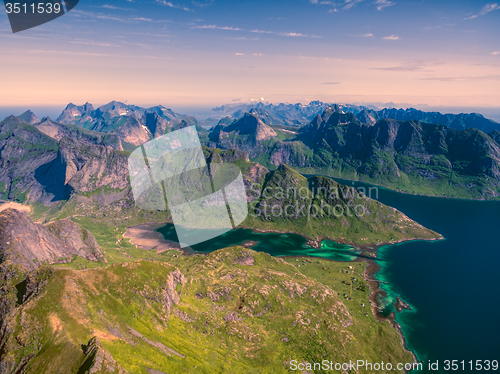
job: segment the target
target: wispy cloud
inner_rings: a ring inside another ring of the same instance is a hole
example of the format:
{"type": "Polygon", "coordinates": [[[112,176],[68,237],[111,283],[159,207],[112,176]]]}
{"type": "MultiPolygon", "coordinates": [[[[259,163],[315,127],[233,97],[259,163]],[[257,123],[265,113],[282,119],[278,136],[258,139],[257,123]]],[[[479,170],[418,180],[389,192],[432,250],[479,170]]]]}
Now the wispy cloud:
{"type": "Polygon", "coordinates": [[[125,23],[149,22],[157,22],[155,23],[170,22],[165,20],[154,20],[149,18],[141,17],[122,17],[118,15],[112,15],[101,13],[91,12],[79,10],[72,10],[70,14],[74,17],[83,17],[99,19],[106,20],[110,20],[125,23]]]}
{"type": "Polygon", "coordinates": [[[364,1],[365,0],[339,0],[335,1],[331,0],[310,0],[310,3],[316,5],[324,5],[331,6],[335,7],[327,12],[331,13],[339,11],[339,9],[345,10],[349,10],[354,7],[358,4],[364,1]]]}
{"type": "Polygon", "coordinates": [[[282,32],[265,30],[255,29],[244,29],[237,27],[228,26],[206,25],[198,25],[190,27],[193,29],[212,29],[216,30],[237,31],[246,32],[250,33],[267,34],[272,34],[281,36],[292,37],[320,38],[321,36],[305,34],[296,32],[282,32]]]}
{"type": "Polygon", "coordinates": [[[201,25],[197,26],[194,26],[191,28],[196,29],[214,29],[221,30],[240,31],[244,31],[243,29],[235,27],[222,26],[212,25],[201,25]]]}
{"type": "Polygon", "coordinates": [[[500,5],[496,3],[492,3],[490,4],[486,4],[488,5],[484,6],[480,13],[480,15],[484,15],[492,11],[500,9],[500,5]]]}
{"type": "Polygon", "coordinates": [[[359,3],[363,1],[364,0],[345,0],[345,5],[343,7],[344,10],[348,10],[355,6],[359,3]]]}
{"type": "Polygon", "coordinates": [[[431,77],[421,78],[421,80],[437,81],[448,82],[466,82],[483,81],[500,80],[500,75],[489,75],[485,76],[470,76],[448,77],[431,77]]]}
{"type": "Polygon", "coordinates": [[[192,1],[193,5],[200,7],[207,7],[213,4],[214,2],[214,0],[194,0],[192,1]]]}
{"type": "Polygon", "coordinates": [[[398,66],[386,67],[382,67],[370,68],[370,70],[392,71],[393,72],[403,72],[424,71],[430,71],[429,67],[440,65],[444,64],[444,62],[429,62],[415,61],[411,61],[398,66]]]}
{"type": "Polygon", "coordinates": [[[353,37],[370,38],[374,37],[374,34],[370,33],[366,33],[364,34],[349,34],[347,35],[353,37]]]}
{"type": "Polygon", "coordinates": [[[383,39],[388,40],[399,40],[400,38],[399,36],[395,35],[391,35],[389,36],[383,37],[383,39]]]}
{"type": "Polygon", "coordinates": [[[321,36],[312,35],[299,33],[293,32],[279,32],[281,33],[276,33],[277,35],[293,37],[302,37],[317,38],[321,38],[321,36]]]}
{"type": "Polygon", "coordinates": [[[100,7],[102,8],[114,10],[122,10],[130,11],[134,10],[130,8],[125,8],[112,5],[109,4],[105,4],[100,7]]]}
{"type": "MultiPolygon", "coordinates": [[[[39,50],[33,49],[35,50],[26,50],[21,52],[32,54],[46,54],[55,55],[60,54],[60,55],[83,56],[104,57],[123,58],[128,58],[137,57],[132,55],[110,54],[104,53],[82,52],[69,51],[65,50],[64,51],[60,50],[39,50]]],[[[141,55],[141,58],[153,59],[168,60],[172,59],[171,57],[147,55],[141,55]]]]}
{"type": "Polygon", "coordinates": [[[387,7],[394,6],[396,3],[392,1],[386,0],[376,0],[374,4],[377,6],[377,10],[381,11],[385,8],[387,7]]]}
{"type": "Polygon", "coordinates": [[[162,0],[156,0],[157,3],[176,9],[178,9],[186,11],[191,11],[193,10],[189,8],[184,6],[178,5],[168,1],[162,0]]]}
{"type": "Polygon", "coordinates": [[[324,82],[321,84],[328,85],[336,85],[341,83],[339,82],[324,82]]]}
{"type": "Polygon", "coordinates": [[[487,14],[493,11],[498,10],[500,9],[500,4],[496,3],[490,3],[486,5],[485,5],[478,14],[475,14],[469,17],[464,18],[464,20],[468,20],[476,18],[487,14]]]}
{"type": "Polygon", "coordinates": [[[236,56],[242,56],[245,54],[243,53],[235,53],[236,56]]]}
{"type": "Polygon", "coordinates": [[[88,40],[74,40],[69,43],[76,44],[78,44],[94,46],[109,47],[120,47],[122,46],[110,43],[106,43],[88,40]]]}
{"type": "Polygon", "coordinates": [[[494,51],[490,53],[492,54],[490,55],[500,55],[500,51],[494,51]]]}

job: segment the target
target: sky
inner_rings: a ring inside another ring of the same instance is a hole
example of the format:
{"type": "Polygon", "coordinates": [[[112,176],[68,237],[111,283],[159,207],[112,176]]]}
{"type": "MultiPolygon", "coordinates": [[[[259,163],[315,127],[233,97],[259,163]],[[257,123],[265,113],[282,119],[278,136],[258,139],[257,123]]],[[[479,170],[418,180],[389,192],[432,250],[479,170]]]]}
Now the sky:
{"type": "Polygon", "coordinates": [[[237,101],[258,100],[275,103],[321,101],[343,103],[398,103],[402,106],[500,107],[500,3],[477,0],[234,0],[113,0],[107,1],[82,0],[69,14],[36,28],[13,34],[5,10],[0,11],[0,107],[63,107],[70,102],[80,105],[86,102],[101,105],[113,100],[144,106],[163,104],[168,107],[213,106],[237,101]]]}

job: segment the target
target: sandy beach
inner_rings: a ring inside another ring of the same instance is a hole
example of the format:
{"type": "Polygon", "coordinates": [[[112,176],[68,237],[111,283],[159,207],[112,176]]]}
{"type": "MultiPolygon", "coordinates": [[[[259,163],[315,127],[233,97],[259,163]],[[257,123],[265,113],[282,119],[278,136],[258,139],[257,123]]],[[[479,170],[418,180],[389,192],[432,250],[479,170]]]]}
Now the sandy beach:
{"type": "Polygon", "coordinates": [[[155,250],[158,254],[168,250],[181,250],[180,245],[177,243],[164,239],[162,234],[155,230],[164,225],[164,224],[151,223],[149,224],[143,224],[127,228],[127,229],[123,236],[125,238],[130,239],[131,244],[136,246],[139,248],[147,250],[155,250]]]}
{"type": "Polygon", "coordinates": [[[14,209],[28,214],[31,212],[31,208],[28,206],[15,202],[0,202],[0,212],[7,209],[14,209]]]}

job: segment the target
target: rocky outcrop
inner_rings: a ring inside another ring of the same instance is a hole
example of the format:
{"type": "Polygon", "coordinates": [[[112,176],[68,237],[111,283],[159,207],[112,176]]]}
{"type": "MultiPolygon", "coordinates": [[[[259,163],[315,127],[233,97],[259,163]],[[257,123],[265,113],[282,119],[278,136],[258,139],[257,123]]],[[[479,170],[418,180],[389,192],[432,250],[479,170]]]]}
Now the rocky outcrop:
{"type": "Polygon", "coordinates": [[[71,261],[75,255],[91,261],[98,261],[103,255],[95,239],[89,231],[82,229],[76,224],[68,219],[52,223],[46,226],[35,223],[23,213],[12,209],[8,209],[0,213],[0,262],[9,261],[14,264],[19,265],[30,271],[36,269],[43,263],[58,263],[71,261]]]}
{"type": "Polygon", "coordinates": [[[276,132],[272,128],[265,124],[258,118],[256,116],[249,113],[246,113],[241,119],[232,124],[228,126],[223,130],[226,132],[236,132],[240,135],[249,135],[257,141],[263,141],[271,138],[277,136],[276,132]]]}
{"type": "Polygon", "coordinates": [[[18,119],[31,125],[35,124],[40,122],[40,120],[31,110],[27,110],[27,111],[17,117],[18,119]]]}
{"type": "Polygon", "coordinates": [[[84,348],[85,360],[80,369],[79,372],[89,374],[116,374],[123,374],[128,373],[116,361],[108,351],[102,347],[100,340],[96,337],[92,337],[84,348]]]}
{"type": "Polygon", "coordinates": [[[365,123],[370,125],[374,125],[377,121],[374,114],[368,111],[368,110],[364,110],[362,111],[356,115],[357,118],[360,122],[365,123]]]}
{"type": "Polygon", "coordinates": [[[177,291],[177,284],[183,285],[186,283],[186,279],[182,273],[177,269],[169,274],[166,282],[161,291],[163,302],[168,315],[172,312],[174,305],[178,305],[180,301],[180,292],[177,291]]]}
{"type": "Polygon", "coordinates": [[[105,186],[116,189],[123,189],[128,187],[128,180],[127,182],[128,170],[127,155],[116,152],[109,147],[85,144],[68,137],[63,137],[59,143],[60,157],[61,163],[66,164],[65,184],[69,186],[74,190],[84,192],[92,191],[98,188],[105,186]]]}
{"type": "Polygon", "coordinates": [[[209,135],[209,146],[224,149],[236,148],[245,151],[252,157],[260,156],[268,150],[268,146],[265,145],[265,141],[272,139],[277,136],[276,132],[269,126],[265,124],[258,118],[254,115],[246,113],[242,118],[236,121],[229,126],[219,125],[212,129],[209,135]]]}
{"type": "Polygon", "coordinates": [[[216,111],[231,114],[232,118],[238,119],[242,117],[248,112],[255,115],[267,125],[277,125],[300,126],[308,124],[316,116],[320,114],[329,108],[333,108],[339,112],[341,111],[357,113],[367,108],[361,106],[342,104],[330,104],[317,101],[312,101],[308,104],[285,104],[281,103],[277,105],[259,102],[245,103],[239,103],[224,105],[213,110],[216,111]]]}
{"type": "Polygon", "coordinates": [[[43,133],[58,141],[60,141],[65,136],[88,145],[93,145],[108,146],[116,150],[121,151],[123,150],[122,144],[120,138],[115,134],[108,134],[91,131],[76,127],[54,122],[49,118],[47,117],[40,122],[36,124],[36,128],[43,133]]]}

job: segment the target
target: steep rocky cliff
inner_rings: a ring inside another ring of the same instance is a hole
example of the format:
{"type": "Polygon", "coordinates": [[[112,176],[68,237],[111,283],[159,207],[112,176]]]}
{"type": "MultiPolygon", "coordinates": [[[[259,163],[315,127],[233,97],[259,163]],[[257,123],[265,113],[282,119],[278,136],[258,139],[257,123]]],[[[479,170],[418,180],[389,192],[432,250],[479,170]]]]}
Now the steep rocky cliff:
{"type": "Polygon", "coordinates": [[[8,209],[0,212],[0,261],[22,266],[29,271],[36,269],[42,263],[53,263],[68,262],[72,260],[74,255],[93,261],[98,261],[103,255],[94,237],[89,231],[82,229],[69,219],[58,221],[44,226],[33,222],[28,216],[14,209],[8,209]]]}
{"type": "Polygon", "coordinates": [[[237,148],[246,152],[252,157],[258,156],[268,149],[267,141],[272,139],[278,135],[272,128],[264,123],[254,115],[247,113],[242,118],[227,126],[222,125],[218,125],[209,133],[209,146],[214,147],[227,149],[232,148],[237,148]]]}
{"type": "Polygon", "coordinates": [[[106,186],[113,189],[126,189],[128,185],[127,153],[116,151],[121,148],[121,141],[113,134],[102,134],[55,123],[47,119],[35,126],[24,123],[15,117],[9,117],[0,123],[0,186],[5,200],[9,199],[30,203],[38,201],[47,206],[52,205],[58,201],[69,199],[73,193],[88,192],[106,186]]]}

